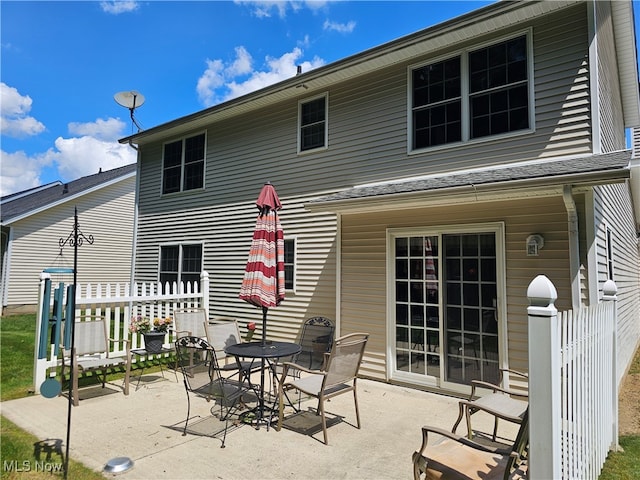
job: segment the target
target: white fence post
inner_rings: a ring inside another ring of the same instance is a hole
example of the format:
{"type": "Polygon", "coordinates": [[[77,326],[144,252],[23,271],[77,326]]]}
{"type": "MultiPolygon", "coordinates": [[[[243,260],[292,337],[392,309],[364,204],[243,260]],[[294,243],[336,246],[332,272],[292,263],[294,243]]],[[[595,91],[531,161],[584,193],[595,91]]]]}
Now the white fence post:
{"type": "Polygon", "coordinates": [[[202,271],[201,276],[201,280],[200,284],[201,292],[202,296],[201,307],[205,308],[206,312],[206,317],[209,318],[209,294],[210,282],[209,275],[207,271],[202,271]]]}
{"type": "Polygon", "coordinates": [[[617,285],[611,280],[607,280],[603,286],[603,301],[614,301],[613,312],[614,310],[614,316],[612,324],[612,349],[611,353],[612,357],[612,370],[611,374],[612,382],[611,388],[612,396],[611,402],[612,416],[612,441],[610,449],[615,451],[619,449],[618,428],[619,425],[618,410],[617,353],[617,325],[618,321],[617,312],[617,285]]]}
{"type": "Polygon", "coordinates": [[[557,291],[552,282],[545,275],[538,275],[529,285],[527,293],[529,303],[528,312],[529,391],[529,476],[533,479],[561,479],[561,408],[560,381],[557,373],[560,369],[560,343],[558,327],[558,313],[554,303],[557,298],[557,291]]]}

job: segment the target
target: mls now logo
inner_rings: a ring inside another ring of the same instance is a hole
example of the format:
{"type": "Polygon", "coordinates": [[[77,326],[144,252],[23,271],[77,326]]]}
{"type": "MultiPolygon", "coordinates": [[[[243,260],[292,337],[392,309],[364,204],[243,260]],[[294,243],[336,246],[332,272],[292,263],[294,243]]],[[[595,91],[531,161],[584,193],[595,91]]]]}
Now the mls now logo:
{"type": "Polygon", "coordinates": [[[43,472],[54,473],[63,471],[63,463],[56,463],[41,461],[33,461],[27,460],[20,462],[17,460],[3,460],[3,472],[29,472],[33,471],[38,472],[43,472]]]}

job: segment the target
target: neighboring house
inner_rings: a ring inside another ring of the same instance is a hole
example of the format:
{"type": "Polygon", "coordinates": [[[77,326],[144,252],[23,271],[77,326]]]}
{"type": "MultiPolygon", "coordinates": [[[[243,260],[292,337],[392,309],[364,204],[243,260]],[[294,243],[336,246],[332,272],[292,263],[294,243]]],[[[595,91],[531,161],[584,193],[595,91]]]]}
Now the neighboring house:
{"type": "MultiPolygon", "coordinates": [[[[47,267],[74,267],[74,249],[69,237],[73,233],[74,213],[77,208],[79,229],[87,238],[93,237],[94,243],[90,244],[86,239],[78,249],[78,283],[106,284],[125,283],[130,282],[133,235],[136,173],[136,163],[88,176],[66,183],[56,182],[32,189],[2,197],[0,206],[1,220],[2,273],[0,287],[3,313],[36,311],[38,301],[40,273],[47,267]],[[67,243],[62,248],[60,241],[67,243]]],[[[72,276],[52,274],[52,280],[69,283],[73,280],[72,276]]]]}
{"type": "Polygon", "coordinates": [[[211,275],[210,313],[234,316],[244,321],[260,319],[260,311],[238,298],[257,211],[254,203],[264,181],[274,184],[282,201],[281,218],[286,240],[287,297],[279,307],[268,310],[268,337],[293,340],[306,316],[322,315],[335,319],[339,335],[364,330],[371,334],[361,373],[379,380],[466,393],[470,379],[497,380],[499,367],[528,370],[527,286],[539,274],[546,274],[558,289],[558,310],[599,302],[604,281],[612,277],[618,287],[619,331],[619,377],[623,373],[640,338],[640,262],[638,245],[640,185],[631,181],[631,151],[626,149],[626,129],[640,125],[638,79],[632,5],[629,1],[562,1],[500,2],[224,103],[122,139],[138,147],[139,183],[134,276],[139,281],[195,279],[203,269],[211,275]]]}

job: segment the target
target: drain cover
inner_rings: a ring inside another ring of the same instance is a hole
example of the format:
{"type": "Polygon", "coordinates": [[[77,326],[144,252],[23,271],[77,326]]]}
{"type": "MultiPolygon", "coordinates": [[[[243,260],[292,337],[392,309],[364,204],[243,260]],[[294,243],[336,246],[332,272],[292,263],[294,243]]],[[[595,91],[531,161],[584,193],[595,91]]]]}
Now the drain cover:
{"type": "Polygon", "coordinates": [[[108,461],[103,470],[108,473],[121,473],[127,471],[133,467],[133,462],[130,458],[126,457],[117,457],[108,461]]]}

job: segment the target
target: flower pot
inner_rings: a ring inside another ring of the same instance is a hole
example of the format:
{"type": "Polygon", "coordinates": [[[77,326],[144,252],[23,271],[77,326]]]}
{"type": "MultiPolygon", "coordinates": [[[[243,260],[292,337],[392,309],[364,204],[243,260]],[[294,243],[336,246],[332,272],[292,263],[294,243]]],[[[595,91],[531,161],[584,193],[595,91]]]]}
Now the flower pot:
{"type": "Polygon", "coordinates": [[[159,353],[162,351],[164,340],[166,333],[162,332],[151,331],[143,334],[144,340],[145,348],[148,353],[159,353]]]}

